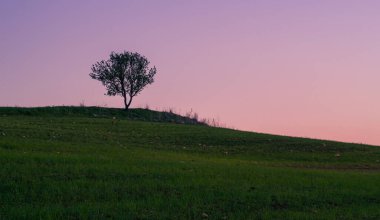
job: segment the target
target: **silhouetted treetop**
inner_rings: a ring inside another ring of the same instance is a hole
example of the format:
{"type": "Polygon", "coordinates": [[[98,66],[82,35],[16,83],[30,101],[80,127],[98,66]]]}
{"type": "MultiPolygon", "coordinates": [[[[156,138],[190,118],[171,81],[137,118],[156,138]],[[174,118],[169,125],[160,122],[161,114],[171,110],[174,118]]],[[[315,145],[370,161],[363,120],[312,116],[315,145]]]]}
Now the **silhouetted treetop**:
{"type": "Polygon", "coordinates": [[[156,67],[149,68],[149,62],[147,58],[135,52],[124,51],[123,53],[119,53],[111,52],[109,60],[103,60],[92,65],[90,76],[94,79],[101,81],[104,86],[106,87],[107,91],[106,95],[112,96],[121,95],[124,99],[125,109],[128,109],[134,97],[138,95],[143,90],[146,85],[154,83],[154,77],[156,73],[156,67]]]}

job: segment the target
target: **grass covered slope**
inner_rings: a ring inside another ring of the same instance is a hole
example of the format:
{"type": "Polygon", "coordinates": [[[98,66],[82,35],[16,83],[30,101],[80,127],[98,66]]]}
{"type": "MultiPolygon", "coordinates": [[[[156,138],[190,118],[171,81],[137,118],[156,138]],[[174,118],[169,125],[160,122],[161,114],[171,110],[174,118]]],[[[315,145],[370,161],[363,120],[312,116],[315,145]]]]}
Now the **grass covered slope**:
{"type": "Polygon", "coordinates": [[[80,114],[68,114],[60,117],[48,112],[37,114],[22,114],[7,110],[7,114],[0,108],[0,219],[26,218],[31,219],[199,219],[314,219],[329,218],[352,219],[380,219],[380,151],[379,147],[251,133],[204,126],[167,123],[157,123],[129,120],[125,117],[115,121],[112,117],[97,117],[80,114]]]}
{"type": "Polygon", "coordinates": [[[146,109],[130,109],[128,112],[122,109],[114,108],[90,107],[62,106],[54,106],[52,107],[34,107],[30,108],[10,107],[0,107],[0,116],[10,116],[14,115],[21,116],[41,116],[68,117],[66,116],[75,117],[107,118],[113,118],[134,120],[156,122],[165,122],[185,124],[191,124],[206,125],[200,122],[195,119],[187,117],[182,116],[171,112],[162,112],[146,109]]]}

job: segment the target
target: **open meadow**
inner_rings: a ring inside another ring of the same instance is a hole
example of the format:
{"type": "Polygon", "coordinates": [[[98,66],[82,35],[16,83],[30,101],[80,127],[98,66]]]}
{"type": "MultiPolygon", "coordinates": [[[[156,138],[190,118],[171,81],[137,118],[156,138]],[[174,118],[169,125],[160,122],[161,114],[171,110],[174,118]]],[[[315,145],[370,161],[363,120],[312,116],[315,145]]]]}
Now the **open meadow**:
{"type": "Polygon", "coordinates": [[[140,109],[132,109],[128,114],[121,110],[114,109],[61,107],[57,108],[24,109],[16,108],[0,108],[0,219],[283,219],[380,219],[380,147],[255,133],[198,125],[191,120],[140,109]]]}

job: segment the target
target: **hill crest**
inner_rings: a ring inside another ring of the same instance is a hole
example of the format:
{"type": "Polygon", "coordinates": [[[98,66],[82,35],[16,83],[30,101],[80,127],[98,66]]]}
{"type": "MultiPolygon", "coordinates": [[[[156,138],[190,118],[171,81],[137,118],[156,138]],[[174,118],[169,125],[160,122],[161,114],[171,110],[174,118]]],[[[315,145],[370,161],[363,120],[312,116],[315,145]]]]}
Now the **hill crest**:
{"type": "Polygon", "coordinates": [[[108,108],[92,106],[87,107],[75,106],[48,106],[46,107],[0,107],[0,116],[12,116],[16,115],[31,116],[55,116],[59,117],[66,116],[78,116],[83,117],[104,118],[108,118],[123,119],[144,121],[159,122],[175,123],[180,124],[184,124],[201,125],[206,126],[207,124],[203,122],[200,122],[197,118],[193,118],[176,114],[172,112],[160,111],[156,111],[148,109],[136,108],[125,111],[124,109],[116,108],[108,108]]]}

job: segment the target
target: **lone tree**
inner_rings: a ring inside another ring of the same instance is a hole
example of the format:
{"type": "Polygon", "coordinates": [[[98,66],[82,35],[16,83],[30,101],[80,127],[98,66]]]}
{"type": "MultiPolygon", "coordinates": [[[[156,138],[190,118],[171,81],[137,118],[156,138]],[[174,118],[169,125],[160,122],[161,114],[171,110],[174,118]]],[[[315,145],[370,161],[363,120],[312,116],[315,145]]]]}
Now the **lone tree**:
{"type": "Polygon", "coordinates": [[[125,108],[127,111],[133,99],[133,98],[141,92],[145,86],[154,82],[154,76],[156,73],[156,67],[148,68],[149,62],[147,58],[137,53],[125,51],[122,53],[111,52],[109,60],[105,61],[103,60],[92,65],[90,76],[92,78],[101,81],[108,91],[105,95],[113,96],[118,95],[123,96],[125,108]]]}

